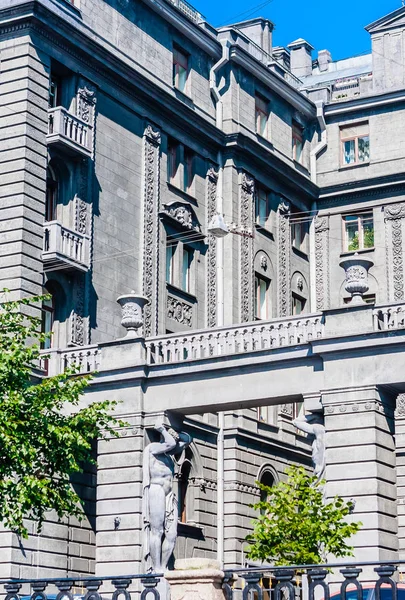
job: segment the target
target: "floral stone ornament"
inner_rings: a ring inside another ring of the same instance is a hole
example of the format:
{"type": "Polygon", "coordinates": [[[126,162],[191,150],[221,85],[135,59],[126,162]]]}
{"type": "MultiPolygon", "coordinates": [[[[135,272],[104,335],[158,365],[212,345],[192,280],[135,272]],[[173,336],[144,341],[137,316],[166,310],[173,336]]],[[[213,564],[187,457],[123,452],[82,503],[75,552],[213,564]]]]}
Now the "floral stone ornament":
{"type": "Polygon", "coordinates": [[[143,309],[145,305],[149,300],[145,297],[136,293],[133,289],[129,294],[120,296],[117,300],[121,307],[122,311],[121,325],[127,329],[127,338],[133,338],[138,337],[138,330],[143,324],[143,309]]]}
{"type": "Polygon", "coordinates": [[[346,276],[345,287],[346,291],[351,294],[350,306],[362,305],[366,304],[362,296],[369,290],[368,279],[368,271],[374,263],[370,259],[361,257],[357,252],[354,255],[342,260],[339,264],[345,271],[346,276]]]}

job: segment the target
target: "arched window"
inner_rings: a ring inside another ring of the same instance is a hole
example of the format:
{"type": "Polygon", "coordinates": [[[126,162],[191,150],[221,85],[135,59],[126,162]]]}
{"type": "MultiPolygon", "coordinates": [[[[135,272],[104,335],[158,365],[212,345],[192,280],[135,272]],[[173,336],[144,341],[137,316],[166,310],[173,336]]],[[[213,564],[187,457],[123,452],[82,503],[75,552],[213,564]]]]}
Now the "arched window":
{"type": "Polygon", "coordinates": [[[57,208],[59,188],[59,183],[58,179],[57,174],[53,167],[49,165],[47,172],[46,194],[45,217],[45,221],[49,222],[57,219],[57,208]]]}
{"type": "Polygon", "coordinates": [[[187,448],[185,451],[184,459],[183,459],[179,468],[178,475],[178,510],[179,520],[182,524],[187,522],[187,510],[188,494],[189,482],[192,465],[193,455],[191,449],[187,448]]]}

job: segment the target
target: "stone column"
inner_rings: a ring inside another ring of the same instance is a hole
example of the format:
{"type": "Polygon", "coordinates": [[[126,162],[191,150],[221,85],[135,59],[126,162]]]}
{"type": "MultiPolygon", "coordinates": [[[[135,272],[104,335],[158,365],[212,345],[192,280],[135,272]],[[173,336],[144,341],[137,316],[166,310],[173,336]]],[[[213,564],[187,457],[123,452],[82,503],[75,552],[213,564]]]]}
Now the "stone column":
{"type": "Polygon", "coordinates": [[[399,394],[396,399],[395,422],[395,438],[396,460],[397,505],[398,519],[398,539],[399,553],[398,560],[405,560],[405,394],[399,394]]]}
{"type": "Polygon", "coordinates": [[[363,523],[361,530],[352,538],[351,543],[355,548],[355,555],[358,560],[367,561],[390,560],[397,558],[397,534],[395,468],[395,449],[393,431],[393,412],[391,403],[374,387],[354,387],[322,392],[322,403],[324,408],[326,435],[326,493],[329,498],[337,494],[348,500],[352,499],[356,502],[352,519],[363,523]]]}
{"type": "Polygon", "coordinates": [[[144,132],[144,190],[143,194],[144,218],[143,251],[143,294],[149,301],[145,309],[144,335],[146,337],[158,334],[158,309],[159,287],[159,221],[158,217],[159,209],[160,154],[161,133],[149,123],[144,132]]]}
{"type": "Polygon", "coordinates": [[[290,278],[290,262],[291,238],[289,217],[290,211],[290,204],[286,201],[282,201],[278,207],[277,220],[278,225],[277,238],[277,292],[278,296],[277,307],[277,313],[279,317],[289,316],[291,309],[290,278]]]}
{"type": "MultiPolygon", "coordinates": [[[[243,234],[240,239],[240,321],[245,322],[253,320],[253,297],[254,293],[253,286],[253,238],[243,234]]],[[[240,229],[245,232],[252,231],[253,226],[255,181],[251,176],[244,172],[241,173],[240,194],[240,229]]]]}
{"type": "Polygon", "coordinates": [[[403,252],[403,244],[405,221],[405,203],[385,205],[384,211],[384,215],[386,230],[386,260],[388,301],[398,302],[404,299],[404,275],[403,252]]]}

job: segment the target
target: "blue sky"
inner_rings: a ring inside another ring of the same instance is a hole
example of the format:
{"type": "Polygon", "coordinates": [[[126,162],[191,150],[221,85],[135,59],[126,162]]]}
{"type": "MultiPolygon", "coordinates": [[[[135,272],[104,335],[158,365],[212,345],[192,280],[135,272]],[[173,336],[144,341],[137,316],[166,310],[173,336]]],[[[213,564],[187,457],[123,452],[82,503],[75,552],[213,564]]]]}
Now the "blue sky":
{"type": "Polygon", "coordinates": [[[212,25],[217,26],[261,15],[271,20],[276,25],[273,41],[274,45],[286,45],[301,36],[315,46],[314,59],[318,50],[326,48],[330,50],[334,60],[370,51],[370,38],[364,27],[379,18],[401,7],[401,0],[272,0],[264,6],[266,0],[237,0],[218,2],[218,0],[189,0],[192,5],[203,14],[212,25]]]}

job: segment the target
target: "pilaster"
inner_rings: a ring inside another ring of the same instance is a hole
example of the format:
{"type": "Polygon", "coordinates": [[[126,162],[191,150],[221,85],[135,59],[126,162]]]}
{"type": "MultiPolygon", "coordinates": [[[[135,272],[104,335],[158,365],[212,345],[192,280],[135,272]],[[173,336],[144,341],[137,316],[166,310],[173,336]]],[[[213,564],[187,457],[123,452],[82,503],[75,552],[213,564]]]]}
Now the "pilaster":
{"type": "Polygon", "coordinates": [[[288,316],[290,313],[291,305],[290,282],[290,273],[291,269],[290,262],[291,240],[290,223],[289,219],[290,213],[290,202],[283,200],[278,207],[277,218],[278,227],[277,232],[277,301],[277,315],[280,317],[288,316]]]}
{"type": "Polygon", "coordinates": [[[386,235],[386,260],[388,301],[398,302],[404,299],[404,270],[403,247],[403,241],[405,233],[405,203],[385,205],[384,211],[384,215],[386,235]]]}
{"type": "MultiPolygon", "coordinates": [[[[251,236],[243,235],[240,238],[240,322],[252,321],[253,317],[253,298],[254,292],[253,279],[254,275],[253,270],[253,240],[251,236]]],[[[240,229],[246,232],[253,230],[254,207],[254,198],[255,182],[253,178],[245,172],[241,172],[240,178],[240,229]]]]}
{"type": "MultiPolygon", "coordinates": [[[[217,238],[213,235],[208,233],[208,246],[206,258],[206,327],[215,327],[217,323],[217,238]]],[[[214,167],[210,167],[207,174],[207,228],[216,212],[217,202],[217,196],[218,174],[214,167]]]]}
{"type": "Polygon", "coordinates": [[[396,463],[397,504],[398,518],[398,532],[399,560],[405,560],[405,394],[399,394],[396,399],[395,422],[395,439],[396,463]]]}
{"type": "Polygon", "coordinates": [[[322,402],[324,409],[326,436],[326,493],[329,498],[337,494],[348,500],[354,500],[355,508],[351,518],[363,524],[359,532],[350,541],[355,549],[355,557],[364,561],[391,560],[397,558],[397,533],[395,467],[395,449],[393,431],[393,412],[390,400],[384,397],[377,388],[371,386],[329,390],[322,393],[322,402]]]}
{"type": "Polygon", "coordinates": [[[315,277],[316,299],[316,310],[319,311],[329,308],[330,304],[329,281],[329,216],[324,216],[315,218],[315,266],[316,272],[315,277]]]}

